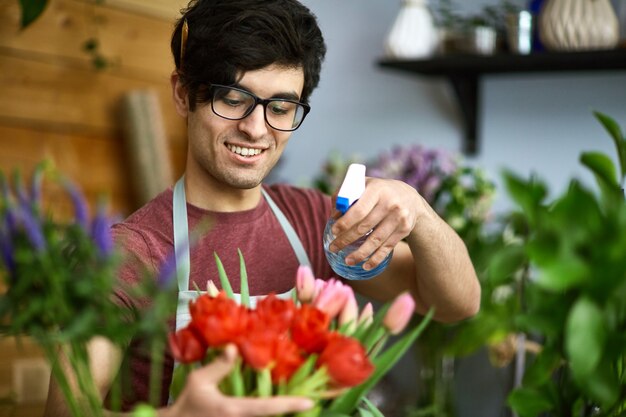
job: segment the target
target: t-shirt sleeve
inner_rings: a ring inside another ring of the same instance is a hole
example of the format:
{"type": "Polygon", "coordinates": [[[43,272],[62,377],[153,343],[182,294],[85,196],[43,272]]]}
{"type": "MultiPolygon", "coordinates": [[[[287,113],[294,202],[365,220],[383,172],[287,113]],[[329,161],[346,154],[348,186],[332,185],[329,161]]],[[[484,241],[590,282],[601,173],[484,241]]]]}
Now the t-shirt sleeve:
{"type": "Polygon", "coordinates": [[[156,276],[157,269],[154,264],[153,254],[151,252],[150,247],[142,234],[124,224],[117,224],[112,226],[112,236],[121,257],[120,264],[118,271],[118,284],[114,292],[115,298],[120,304],[132,309],[145,307],[150,301],[144,300],[137,296],[137,290],[144,280],[156,276]]]}

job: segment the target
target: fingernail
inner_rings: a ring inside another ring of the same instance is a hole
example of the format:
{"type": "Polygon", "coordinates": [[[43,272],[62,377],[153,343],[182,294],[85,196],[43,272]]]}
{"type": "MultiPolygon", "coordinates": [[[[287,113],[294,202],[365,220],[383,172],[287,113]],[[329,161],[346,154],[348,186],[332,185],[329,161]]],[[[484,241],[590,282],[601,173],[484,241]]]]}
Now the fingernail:
{"type": "Polygon", "coordinates": [[[304,399],[300,401],[299,401],[297,405],[297,407],[299,411],[303,411],[308,410],[314,407],[315,403],[310,399],[304,399]]]}
{"type": "Polygon", "coordinates": [[[335,244],[331,244],[329,247],[329,250],[334,253],[337,251],[337,246],[335,244]]]}
{"type": "Polygon", "coordinates": [[[346,265],[353,266],[356,264],[354,258],[349,257],[345,259],[345,261],[346,265]]]}
{"type": "Polygon", "coordinates": [[[370,263],[368,262],[364,264],[363,267],[364,270],[368,271],[372,269],[373,269],[373,265],[370,263]]]}

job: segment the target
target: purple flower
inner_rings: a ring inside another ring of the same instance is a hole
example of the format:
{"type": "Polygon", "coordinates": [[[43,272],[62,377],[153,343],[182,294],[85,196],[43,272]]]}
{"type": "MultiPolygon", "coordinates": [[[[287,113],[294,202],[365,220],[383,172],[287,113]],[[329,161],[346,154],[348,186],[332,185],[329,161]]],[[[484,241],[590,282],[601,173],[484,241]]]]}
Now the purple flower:
{"type": "Polygon", "coordinates": [[[157,284],[159,288],[166,289],[170,288],[173,282],[176,282],[177,262],[175,251],[171,250],[173,251],[167,256],[165,260],[162,264],[159,269],[159,273],[157,279],[157,284]]]}
{"type": "Polygon", "coordinates": [[[64,185],[66,189],[69,194],[71,199],[74,206],[75,214],[75,219],[76,223],[86,230],[88,225],[88,208],[84,196],[79,188],[74,184],[68,180],[64,180],[64,185]]]}
{"type": "Polygon", "coordinates": [[[43,252],[46,248],[46,243],[40,221],[33,213],[28,205],[22,205],[21,210],[17,213],[26,234],[31,244],[37,252],[43,252]]]}
{"type": "Polygon", "coordinates": [[[15,271],[15,261],[13,255],[13,249],[11,243],[11,239],[10,232],[3,226],[0,230],[0,252],[2,257],[2,261],[4,264],[9,274],[9,277],[13,276],[15,271]]]}
{"type": "Polygon", "coordinates": [[[103,207],[100,207],[91,224],[91,237],[98,249],[99,254],[102,258],[106,258],[113,252],[114,244],[110,230],[111,224],[111,219],[107,216],[103,207]]]}
{"type": "Polygon", "coordinates": [[[395,146],[390,153],[383,153],[368,169],[369,175],[377,177],[394,179],[402,181],[416,189],[428,202],[432,204],[436,194],[444,179],[452,174],[457,168],[456,163],[449,153],[436,149],[430,150],[418,145],[406,147],[395,146]]]}

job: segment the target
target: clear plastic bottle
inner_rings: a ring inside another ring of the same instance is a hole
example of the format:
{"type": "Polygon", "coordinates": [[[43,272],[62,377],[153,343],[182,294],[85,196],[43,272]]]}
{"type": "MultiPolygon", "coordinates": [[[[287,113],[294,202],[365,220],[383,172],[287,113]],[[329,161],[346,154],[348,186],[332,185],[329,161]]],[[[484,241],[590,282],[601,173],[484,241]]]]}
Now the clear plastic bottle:
{"type": "MultiPolygon", "coordinates": [[[[392,257],[393,251],[377,266],[370,270],[363,269],[363,264],[367,262],[368,258],[358,264],[350,266],[345,263],[345,258],[360,247],[372,232],[372,230],[352,243],[336,253],[331,252],[328,247],[335,237],[331,230],[336,220],[332,218],[327,223],[324,232],[323,244],[326,257],[332,269],[339,275],[344,278],[352,280],[364,280],[372,278],[384,271],[388,265],[392,257]]],[[[340,189],[336,202],[336,209],[345,214],[345,213],[360,197],[365,188],[365,166],[361,164],[351,164],[340,189]]]]}

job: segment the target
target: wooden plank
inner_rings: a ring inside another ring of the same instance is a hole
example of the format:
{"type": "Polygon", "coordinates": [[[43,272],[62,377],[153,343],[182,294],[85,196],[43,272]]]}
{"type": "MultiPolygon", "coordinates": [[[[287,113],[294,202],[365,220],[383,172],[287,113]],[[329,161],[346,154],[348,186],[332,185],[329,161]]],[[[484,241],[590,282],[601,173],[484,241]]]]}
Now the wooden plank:
{"type": "MultiPolygon", "coordinates": [[[[58,171],[79,185],[83,191],[90,205],[94,208],[102,196],[107,198],[112,212],[125,216],[137,209],[132,186],[131,170],[128,165],[128,157],[123,139],[85,136],[68,133],[57,133],[17,127],[0,125],[0,168],[6,175],[18,169],[28,178],[37,164],[46,159],[51,160],[58,171]]],[[[53,214],[65,217],[72,214],[72,207],[64,192],[60,188],[52,186],[46,194],[48,206],[53,214]]],[[[183,173],[186,148],[178,143],[170,144],[170,153],[176,179],[183,173]]]]}
{"type": "Polygon", "coordinates": [[[148,2],[144,0],[106,0],[107,5],[139,13],[148,16],[152,16],[163,19],[169,22],[173,22],[180,17],[180,10],[186,7],[188,3],[188,0],[152,0],[148,2]]]}
{"type": "Polygon", "coordinates": [[[158,94],[166,133],[170,141],[184,140],[185,131],[184,120],[174,111],[168,79],[164,78],[161,83],[118,77],[108,73],[94,71],[90,69],[78,69],[63,65],[58,65],[5,56],[0,59],[0,82],[3,86],[3,91],[0,97],[0,119],[10,120],[12,123],[38,127],[45,130],[66,131],[113,136],[120,133],[121,125],[120,109],[123,95],[132,89],[154,89],[158,94]]]}
{"type": "MultiPolygon", "coordinates": [[[[107,6],[107,2],[95,5],[93,1],[77,0],[51,0],[43,14],[30,26],[23,30],[19,29],[20,10],[17,1],[10,1],[0,7],[0,49],[20,55],[28,54],[50,61],[69,60],[85,69],[92,69],[91,58],[82,48],[86,40],[96,37],[99,41],[101,53],[117,65],[106,71],[116,73],[133,74],[141,78],[167,79],[174,66],[169,47],[174,18],[169,21],[126,11],[107,6]]],[[[177,6],[172,3],[172,11],[177,6]]]]}
{"type": "MultiPolygon", "coordinates": [[[[128,170],[126,166],[123,145],[120,141],[108,140],[95,137],[88,137],[9,127],[0,125],[0,166],[5,175],[18,169],[25,177],[29,177],[37,164],[45,159],[50,160],[61,173],[80,186],[93,208],[102,196],[106,196],[113,211],[127,214],[134,208],[132,191],[127,181],[128,170]]],[[[47,184],[46,195],[48,206],[53,214],[65,217],[72,213],[72,207],[64,192],[58,187],[47,184]]]]}

